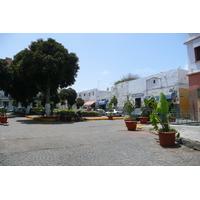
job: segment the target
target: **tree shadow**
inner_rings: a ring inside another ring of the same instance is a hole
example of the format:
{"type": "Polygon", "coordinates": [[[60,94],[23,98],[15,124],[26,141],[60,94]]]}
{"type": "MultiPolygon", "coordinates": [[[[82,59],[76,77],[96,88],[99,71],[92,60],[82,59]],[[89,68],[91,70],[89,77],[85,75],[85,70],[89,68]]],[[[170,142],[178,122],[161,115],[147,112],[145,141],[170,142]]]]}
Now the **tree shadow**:
{"type": "Polygon", "coordinates": [[[16,120],[16,122],[18,122],[22,124],[34,125],[38,124],[39,126],[39,124],[46,125],[51,125],[49,124],[53,125],[57,125],[68,124],[70,125],[71,124],[77,123],[79,122],[69,121],[71,122],[65,121],[42,121],[38,120],[24,119],[25,120],[21,119],[20,120],[16,120]]]}

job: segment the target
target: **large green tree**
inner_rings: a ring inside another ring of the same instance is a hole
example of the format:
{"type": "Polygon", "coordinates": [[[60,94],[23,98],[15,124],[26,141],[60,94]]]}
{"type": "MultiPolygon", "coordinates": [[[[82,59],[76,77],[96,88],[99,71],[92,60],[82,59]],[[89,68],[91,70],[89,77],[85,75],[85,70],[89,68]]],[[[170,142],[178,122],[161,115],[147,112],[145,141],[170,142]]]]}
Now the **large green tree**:
{"type": "Polygon", "coordinates": [[[23,81],[25,83],[35,84],[39,90],[41,92],[45,95],[46,99],[46,106],[45,104],[46,111],[46,115],[49,116],[50,114],[50,101],[51,91],[57,91],[58,87],[63,88],[74,84],[79,68],[78,62],[79,60],[75,53],[69,53],[67,49],[61,44],[57,42],[54,39],[50,38],[45,41],[41,39],[31,43],[29,47],[21,51],[16,55],[14,57],[13,64],[15,67],[19,76],[23,81]]]}
{"type": "Polygon", "coordinates": [[[9,83],[11,78],[12,71],[10,67],[9,67],[7,62],[5,61],[7,60],[1,59],[0,60],[0,90],[4,90],[5,91],[8,86],[9,83]]]}

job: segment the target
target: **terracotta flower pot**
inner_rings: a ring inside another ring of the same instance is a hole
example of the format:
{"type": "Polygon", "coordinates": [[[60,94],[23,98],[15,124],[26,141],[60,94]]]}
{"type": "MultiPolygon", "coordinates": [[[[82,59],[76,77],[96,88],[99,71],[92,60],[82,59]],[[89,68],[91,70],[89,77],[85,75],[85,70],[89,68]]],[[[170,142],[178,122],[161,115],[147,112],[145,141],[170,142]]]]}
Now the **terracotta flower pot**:
{"type": "Polygon", "coordinates": [[[162,146],[167,146],[165,147],[174,146],[175,144],[175,135],[177,132],[178,131],[170,132],[163,132],[157,131],[159,135],[159,139],[161,147],[162,146]]]}
{"type": "Polygon", "coordinates": [[[108,120],[113,120],[113,116],[107,116],[108,118],[108,120]]]}
{"type": "Polygon", "coordinates": [[[0,123],[7,123],[7,116],[0,116],[0,123]]]}
{"type": "Polygon", "coordinates": [[[137,121],[125,121],[128,131],[135,131],[137,126],[137,121]]]}
{"type": "Polygon", "coordinates": [[[148,119],[148,117],[139,117],[141,125],[142,124],[146,124],[148,119]]]}

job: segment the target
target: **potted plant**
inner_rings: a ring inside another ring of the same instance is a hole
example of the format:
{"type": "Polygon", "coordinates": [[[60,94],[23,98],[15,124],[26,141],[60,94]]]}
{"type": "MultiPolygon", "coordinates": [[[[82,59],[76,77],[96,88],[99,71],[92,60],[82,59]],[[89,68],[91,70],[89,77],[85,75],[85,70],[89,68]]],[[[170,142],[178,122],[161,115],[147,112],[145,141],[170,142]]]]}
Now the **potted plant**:
{"type": "Polygon", "coordinates": [[[155,108],[150,116],[150,119],[153,126],[153,129],[157,131],[159,135],[159,139],[161,147],[162,146],[174,146],[175,144],[175,139],[179,137],[180,137],[180,133],[177,134],[177,136],[176,135],[177,131],[174,129],[170,128],[169,123],[169,122],[171,115],[169,112],[169,104],[164,94],[161,91],[160,96],[160,97],[155,108]],[[161,128],[159,128],[157,123],[161,124],[161,128]]]}
{"type": "Polygon", "coordinates": [[[141,113],[140,117],[139,117],[141,125],[142,124],[146,124],[148,120],[150,115],[152,112],[154,108],[155,97],[154,99],[153,95],[150,99],[144,99],[144,105],[140,108],[142,112],[141,113]]]}
{"type": "Polygon", "coordinates": [[[131,131],[137,130],[136,129],[137,125],[137,121],[134,121],[134,119],[131,115],[132,113],[135,109],[135,105],[133,100],[131,100],[129,95],[127,95],[127,98],[124,103],[124,108],[123,108],[125,112],[127,112],[129,116],[124,119],[128,130],[131,131]]]}
{"type": "Polygon", "coordinates": [[[108,120],[113,120],[113,113],[111,111],[108,115],[107,113],[108,120]]]}
{"type": "Polygon", "coordinates": [[[109,104],[108,107],[109,107],[109,111],[107,115],[108,119],[109,120],[113,120],[113,115],[114,117],[113,111],[112,104],[109,104]]]}
{"type": "Polygon", "coordinates": [[[7,109],[4,107],[3,106],[0,110],[0,123],[7,123],[7,115],[6,117],[7,109]]]}

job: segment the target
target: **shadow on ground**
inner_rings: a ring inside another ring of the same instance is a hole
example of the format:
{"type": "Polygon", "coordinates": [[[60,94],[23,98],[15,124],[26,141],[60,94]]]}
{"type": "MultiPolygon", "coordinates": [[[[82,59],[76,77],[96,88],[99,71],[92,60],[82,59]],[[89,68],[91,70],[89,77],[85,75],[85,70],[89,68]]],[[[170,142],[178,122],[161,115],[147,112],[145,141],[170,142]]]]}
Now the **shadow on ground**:
{"type": "MultiPolygon", "coordinates": [[[[78,123],[80,122],[76,122],[70,121],[72,122],[62,121],[43,121],[37,120],[26,119],[22,120],[16,120],[16,122],[18,122],[22,124],[26,124],[33,125],[37,124],[50,125],[48,124],[54,125],[69,124],[69,125],[71,124],[78,123]]],[[[82,123],[81,121],[80,123],[82,123]]]]}

